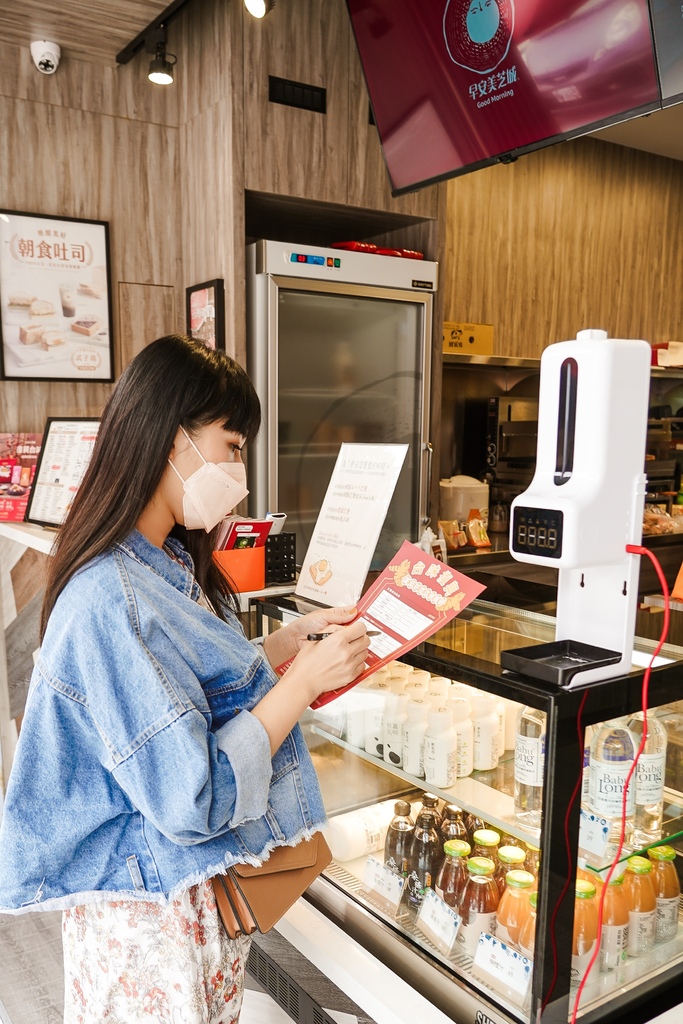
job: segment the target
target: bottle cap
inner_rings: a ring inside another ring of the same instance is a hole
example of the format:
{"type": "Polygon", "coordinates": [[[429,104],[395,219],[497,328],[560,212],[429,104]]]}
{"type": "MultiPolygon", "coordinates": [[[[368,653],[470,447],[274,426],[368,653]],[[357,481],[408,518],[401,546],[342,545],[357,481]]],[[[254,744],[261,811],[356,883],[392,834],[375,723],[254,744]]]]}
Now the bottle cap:
{"type": "Polygon", "coordinates": [[[622,885],[624,881],[624,875],[623,873],[618,876],[614,877],[610,880],[609,885],[622,885]]]}
{"type": "Polygon", "coordinates": [[[424,792],[422,799],[423,806],[427,808],[436,808],[438,804],[438,800],[439,798],[435,795],[428,792],[424,792]]]}
{"type": "Polygon", "coordinates": [[[515,864],[519,865],[523,864],[526,858],[525,851],[517,847],[511,846],[504,846],[499,848],[498,853],[499,860],[506,864],[515,864]]]}
{"type": "Polygon", "coordinates": [[[437,708],[433,707],[428,716],[429,728],[430,732],[434,731],[441,732],[451,727],[453,722],[453,716],[452,711],[448,708],[442,706],[437,708]]]}
{"type": "Polygon", "coordinates": [[[454,819],[459,817],[463,814],[461,808],[454,804],[446,805],[443,811],[443,818],[454,819]]]}
{"type": "Polygon", "coordinates": [[[415,697],[408,700],[406,707],[407,716],[411,721],[420,722],[426,722],[431,705],[426,701],[419,697],[415,697]]]}
{"type": "Polygon", "coordinates": [[[650,859],[659,861],[663,860],[670,861],[675,861],[676,853],[672,846],[664,845],[654,847],[650,848],[647,852],[650,859]]]}
{"type": "Polygon", "coordinates": [[[463,697],[449,697],[448,705],[452,712],[454,721],[462,721],[471,716],[471,706],[470,701],[463,697]]]}
{"type": "Polygon", "coordinates": [[[417,698],[424,694],[426,694],[428,689],[428,683],[415,679],[409,677],[405,685],[404,690],[411,698],[417,698]]]}
{"type": "Polygon", "coordinates": [[[527,842],[525,842],[526,849],[534,853],[540,853],[540,847],[539,847],[527,842]]]}
{"type": "Polygon", "coordinates": [[[429,682],[429,689],[436,692],[440,692],[445,696],[449,694],[451,686],[451,681],[447,677],[441,676],[431,676],[429,682]]]}
{"type": "Polygon", "coordinates": [[[411,811],[410,804],[406,801],[400,800],[395,803],[394,807],[394,811],[395,815],[402,816],[409,816],[411,811]]]}
{"type": "Polygon", "coordinates": [[[471,700],[472,709],[476,713],[482,714],[490,713],[495,707],[495,697],[487,693],[477,692],[472,695],[471,700]]]}
{"type": "Polygon", "coordinates": [[[419,669],[414,669],[409,678],[411,683],[423,685],[426,690],[430,687],[431,675],[427,670],[419,669]]]}
{"type": "Polygon", "coordinates": [[[626,866],[626,870],[632,873],[639,874],[648,874],[652,869],[652,865],[651,861],[644,857],[640,856],[633,856],[628,858],[626,866]]]}
{"type": "Polygon", "coordinates": [[[500,842],[500,834],[492,829],[479,829],[473,833],[472,837],[475,844],[488,847],[496,847],[500,842]]]}
{"type": "Polygon", "coordinates": [[[535,909],[537,908],[538,893],[539,892],[535,891],[529,894],[529,902],[531,906],[535,909]]]}
{"type": "Polygon", "coordinates": [[[462,840],[448,840],[443,847],[444,853],[448,856],[467,858],[471,852],[471,848],[469,844],[462,840]]]}
{"type": "Polygon", "coordinates": [[[511,888],[520,889],[525,889],[529,888],[534,884],[535,880],[534,876],[529,872],[521,870],[513,870],[506,873],[505,877],[506,885],[511,888]]]}
{"type": "Polygon", "coordinates": [[[596,888],[594,884],[587,880],[580,879],[575,882],[575,895],[577,899],[588,899],[594,897],[596,894],[596,888]]]}
{"type": "Polygon", "coordinates": [[[472,857],[467,862],[468,871],[474,875],[492,875],[495,869],[494,863],[491,859],[484,857],[472,857]]]}

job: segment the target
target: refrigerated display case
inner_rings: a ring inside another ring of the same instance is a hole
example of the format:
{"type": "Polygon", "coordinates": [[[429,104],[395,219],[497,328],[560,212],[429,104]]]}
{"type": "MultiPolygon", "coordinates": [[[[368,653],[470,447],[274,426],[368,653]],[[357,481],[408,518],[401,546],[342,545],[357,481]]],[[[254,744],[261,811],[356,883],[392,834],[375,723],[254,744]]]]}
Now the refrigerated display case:
{"type": "Polygon", "coordinates": [[[275,511],[287,513],[286,530],[296,533],[297,561],[302,563],[342,442],[408,444],[408,450],[375,554],[375,567],[382,567],[405,538],[417,540],[427,515],[431,453],[428,431],[433,295],[436,289],[438,266],[434,262],[262,240],[247,247],[247,295],[248,369],[261,401],[264,425],[249,452],[249,514],[258,518],[275,511]]]}
{"type": "MultiPolygon", "coordinates": [[[[579,979],[571,975],[576,866],[591,868],[593,878],[604,879],[610,862],[607,852],[597,850],[580,818],[586,728],[640,709],[643,671],[656,642],[637,639],[632,673],[574,691],[523,678],[500,667],[500,651],[554,639],[556,621],[548,615],[477,600],[431,640],[404,657],[406,664],[544,712],[546,724],[541,823],[538,830],[523,826],[514,813],[514,753],[509,740],[496,768],[457,779],[453,786],[439,789],[349,742],[344,705],[334,702],[306,715],[303,725],[321,785],[333,837],[336,824],[343,823],[348,841],[349,812],[372,812],[368,831],[379,813],[388,825],[394,800],[406,800],[415,808],[427,788],[441,800],[477,817],[516,845],[540,849],[534,959],[483,936],[472,957],[454,938],[452,923],[431,895],[422,914],[410,909],[384,865],[382,838],[375,835],[375,850],[365,851],[367,836],[345,843],[347,849],[311,887],[306,898],[458,1024],[537,1021],[543,1024],[621,1020],[639,1024],[680,1003],[683,977],[683,917],[679,898],[677,934],[642,956],[624,958],[617,970],[602,972],[596,963],[577,1003],[579,979]]],[[[649,706],[665,725],[670,738],[667,757],[662,836],[675,850],[679,878],[683,859],[683,788],[679,762],[683,727],[683,647],[665,646],[651,676],[649,706]]],[[[311,608],[296,597],[254,601],[254,628],[265,635],[311,608]]]]}

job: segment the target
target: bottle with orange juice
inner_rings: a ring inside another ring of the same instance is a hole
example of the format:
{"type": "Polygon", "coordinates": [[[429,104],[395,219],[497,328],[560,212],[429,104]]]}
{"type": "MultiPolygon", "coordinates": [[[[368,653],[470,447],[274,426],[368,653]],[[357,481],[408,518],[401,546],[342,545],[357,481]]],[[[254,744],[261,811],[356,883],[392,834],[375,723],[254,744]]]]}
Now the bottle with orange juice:
{"type": "Polygon", "coordinates": [[[680,897],[680,883],[675,866],[676,852],[671,846],[662,845],[648,849],[648,856],[652,863],[652,879],[655,890],[657,911],[655,934],[655,942],[659,943],[668,941],[676,936],[678,928],[680,897]]]}
{"type": "Polygon", "coordinates": [[[517,869],[513,869],[506,874],[505,879],[506,885],[496,912],[496,937],[508,945],[518,946],[520,933],[529,914],[529,895],[533,888],[535,881],[534,876],[529,872],[517,869]]]}
{"type": "Polygon", "coordinates": [[[628,934],[629,928],[629,911],[624,891],[624,878],[623,874],[617,877],[613,877],[607,885],[604,899],[602,928],[600,938],[600,972],[607,973],[614,971],[625,963],[627,955],[628,934]]]}
{"type": "Polygon", "coordinates": [[[533,961],[534,956],[538,892],[533,890],[529,895],[529,911],[526,919],[521,929],[519,937],[519,947],[522,953],[533,961]]]}
{"type": "Polygon", "coordinates": [[[627,950],[628,956],[635,957],[640,956],[652,950],[655,942],[655,936],[657,909],[655,889],[652,880],[652,862],[643,856],[632,856],[627,859],[623,886],[629,911],[629,924],[627,950]]]}
{"type": "Polygon", "coordinates": [[[572,951],[571,974],[572,980],[578,981],[583,977],[594,951],[598,936],[598,905],[596,897],[596,886],[590,881],[583,879],[577,879],[575,886],[575,902],[572,951]]]}

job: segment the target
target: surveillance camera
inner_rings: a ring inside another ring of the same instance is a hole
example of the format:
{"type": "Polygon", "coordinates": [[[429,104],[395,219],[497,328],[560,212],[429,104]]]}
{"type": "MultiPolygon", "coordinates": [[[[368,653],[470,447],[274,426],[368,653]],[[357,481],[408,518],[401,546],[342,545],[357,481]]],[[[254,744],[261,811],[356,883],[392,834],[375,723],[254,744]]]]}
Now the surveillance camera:
{"type": "Polygon", "coordinates": [[[30,47],[31,54],[34,64],[40,72],[46,75],[52,74],[56,71],[60,61],[61,49],[58,44],[44,40],[40,40],[31,42],[30,47]]]}

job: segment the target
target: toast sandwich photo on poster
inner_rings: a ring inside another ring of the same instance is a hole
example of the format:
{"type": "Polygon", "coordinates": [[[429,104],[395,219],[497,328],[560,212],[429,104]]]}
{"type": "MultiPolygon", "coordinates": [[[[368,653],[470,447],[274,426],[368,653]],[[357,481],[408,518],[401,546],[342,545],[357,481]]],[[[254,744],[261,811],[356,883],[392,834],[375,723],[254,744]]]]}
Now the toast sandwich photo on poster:
{"type": "MultiPolygon", "coordinates": [[[[366,657],[367,668],[353,682],[342,688],[322,693],[310,706],[314,710],[337,698],[382,667],[423,642],[448,623],[485,590],[484,586],[426,553],[407,540],[358,603],[358,617],[365,622],[367,630],[374,633],[366,657]]],[[[280,675],[290,666],[292,659],[275,669],[280,675]]]]}

